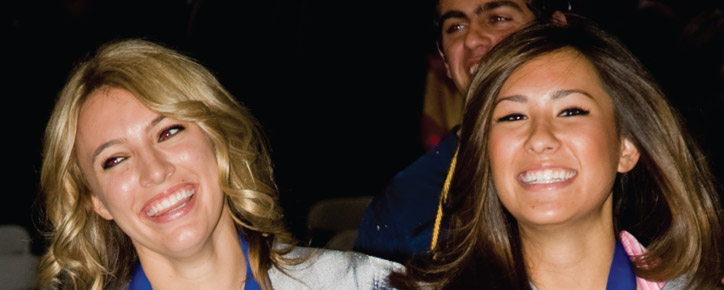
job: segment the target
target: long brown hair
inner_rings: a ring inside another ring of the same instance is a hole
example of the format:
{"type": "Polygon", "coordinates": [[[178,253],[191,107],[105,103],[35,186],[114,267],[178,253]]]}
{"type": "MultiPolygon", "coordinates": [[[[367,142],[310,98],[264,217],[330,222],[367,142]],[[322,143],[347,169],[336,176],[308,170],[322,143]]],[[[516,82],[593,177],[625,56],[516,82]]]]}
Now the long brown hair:
{"type": "Polygon", "coordinates": [[[97,90],[112,87],[127,90],[151,110],[175,119],[194,122],[199,125],[213,143],[219,170],[219,181],[238,231],[243,233],[249,244],[249,260],[253,274],[263,289],[272,289],[266,271],[272,266],[285,262],[282,255],[290,251],[291,247],[273,247],[276,241],[291,245],[291,237],[285,229],[269,156],[258,122],[234,97],[227,92],[210,72],[193,60],[170,49],[143,40],[129,40],[108,44],[100,48],[96,54],[76,67],[58,98],[46,130],[41,181],[49,230],[49,249],[40,262],[39,288],[44,289],[115,289],[127,284],[137,257],[130,240],[114,222],[101,219],[92,209],[89,191],[79,168],[74,151],[80,109],[87,97],[97,90]]]}
{"type": "Polygon", "coordinates": [[[505,39],[486,57],[469,90],[461,130],[461,141],[450,187],[448,203],[444,209],[449,221],[446,240],[441,247],[429,256],[412,262],[405,276],[393,276],[392,280],[402,287],[416,288],[422,286],[437,289],[459,289],[473,285],[483,286],[487,289],[531,289],[522,254],[517,223],[499,201],[492,179],[488,149],[489,127],[494,101],[505,81],[521,66],[537,57],[564,49],[572,49],[592,63],[602,86],[612,99],[617,128],[621,136],[633,142],[641,155],[638,165],[630,172],[618,175],[613,189],[614,201],[614,226],[616,231],[626,230],[637,236],[648,249],[646,254],[633,260],[636,274],[649,280],[664,281],[684,275],[689,278],[687,287],[698,289],[714,289],[724,274],[724,236],[723,232],[724,220],[716,191],[705,158],[686,133],[676,112],[669,104],[658,86],[636,58],[616,39],[587,20],[567,14],[568,24],[564,26],[545,24],[529,27],[505,39]]]}

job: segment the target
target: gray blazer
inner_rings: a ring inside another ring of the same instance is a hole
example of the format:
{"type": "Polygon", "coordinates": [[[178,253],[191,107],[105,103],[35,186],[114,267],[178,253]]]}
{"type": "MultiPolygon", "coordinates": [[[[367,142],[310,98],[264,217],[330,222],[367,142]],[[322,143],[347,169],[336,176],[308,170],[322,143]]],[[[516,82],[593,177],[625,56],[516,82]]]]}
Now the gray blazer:
{"type": "Polygon", "coordinates": [[[397,263],[354,252],[345,252],[330,250],[297,247],[284,257],[291,258],[298,258],[309,256],[307,260],[301,264],[282,267],[283,271],[275,267],[271,268],[268,273],[273,288],[277,290],[328,289],[340,290],[353,289],[365,290],[380,289],[392,289],[387,282],[387,276],[394,271],[400,272],[404,271],[404,267],[397,263]]]}

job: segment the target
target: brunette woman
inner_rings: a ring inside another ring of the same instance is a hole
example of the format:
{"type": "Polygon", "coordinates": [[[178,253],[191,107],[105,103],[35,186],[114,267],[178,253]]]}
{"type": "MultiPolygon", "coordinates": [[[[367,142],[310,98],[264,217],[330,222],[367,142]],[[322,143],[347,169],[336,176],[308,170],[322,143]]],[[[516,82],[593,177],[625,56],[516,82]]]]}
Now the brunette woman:
{"type": "Polygon", "coordinates": [[[715,289],[724,275],[724,240],[722,211],[705,158],[687,136],[676,113],[651,77],[632,54],[614,38],[586,20],[570,15],[566,26],[547,25],[533,26],[506,39],[488,55],[472,82],[461,128],[461,141],[449,184],[444,211],[450,217],[445,242],[437,246],[427,260],[414,262],[406,276],[398,275],[392,279],[405,288],[464,289],[715,289]]]}

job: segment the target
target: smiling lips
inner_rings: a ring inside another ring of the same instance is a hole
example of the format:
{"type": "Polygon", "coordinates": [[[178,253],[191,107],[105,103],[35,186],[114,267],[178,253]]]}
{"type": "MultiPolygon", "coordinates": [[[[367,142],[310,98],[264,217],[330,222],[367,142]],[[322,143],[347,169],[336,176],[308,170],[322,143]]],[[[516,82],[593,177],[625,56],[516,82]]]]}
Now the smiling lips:
{"type": "Polygon", "coordinates": [[[528,184],[532,185],[537,184],[548,184],[566,181],[574,177],[578,173],[574,170],[564,169],[544,169],[542,170],[533,170],[524,172],[519,175],[520,179],[524,184],[528,184]]]}
{"type": "Polygon", "coordinates": [[[159,216],[175,210],[181,208],[186,205],[190,198],[195,194],[196,190],[195,188],[186,188],[188,189],[183,189],[167,197],[157,201],[147,207],[149,209],[145,211],[146,215],[150,217],[159,216]]]}

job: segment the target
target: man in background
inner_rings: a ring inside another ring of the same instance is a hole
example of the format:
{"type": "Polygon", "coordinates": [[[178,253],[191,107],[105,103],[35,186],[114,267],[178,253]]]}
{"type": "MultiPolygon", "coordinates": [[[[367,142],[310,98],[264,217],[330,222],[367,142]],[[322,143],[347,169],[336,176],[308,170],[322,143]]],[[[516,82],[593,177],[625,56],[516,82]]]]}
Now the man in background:
{"type": "MultiPolygon", "coordinates": [[[[404,170],[397,174],[381,195],[376,196],[366,210],[360,225],[358,237],[354,249],[360,252],[399,262],[403,262],[416,255],[422,254],[430,249],[433,229],[442,188],[459,141],[456,127],[441,139],[439,144],[404,170]]],[[[560,12],[570,10],[568,2],[560,0],[440,0],[437,6],[438,49],[445,65],[447,76],[451,78],[459,91],[464,95],[481,60],[496,44],[514,32],[537,22],[558,22],[565,23],[565,16],[560,12]]]]}

